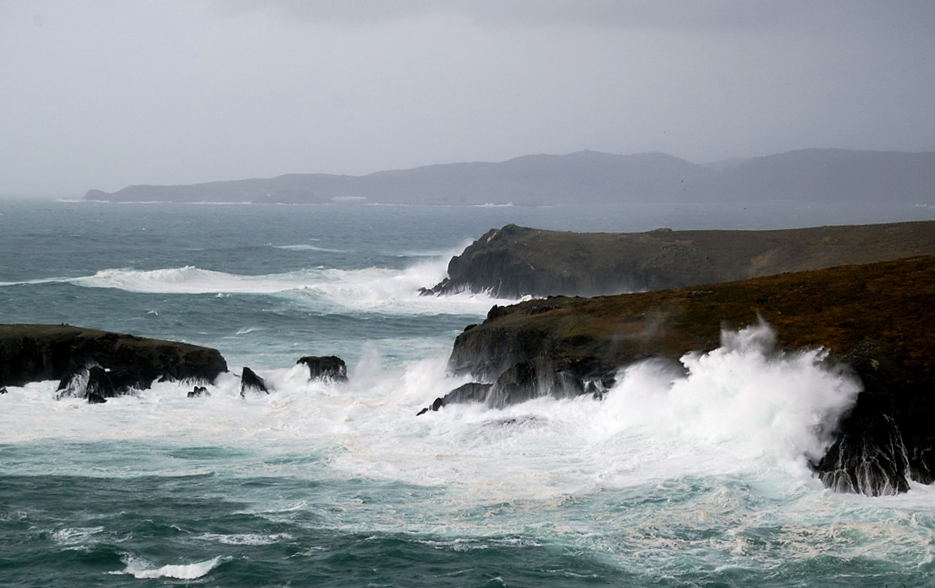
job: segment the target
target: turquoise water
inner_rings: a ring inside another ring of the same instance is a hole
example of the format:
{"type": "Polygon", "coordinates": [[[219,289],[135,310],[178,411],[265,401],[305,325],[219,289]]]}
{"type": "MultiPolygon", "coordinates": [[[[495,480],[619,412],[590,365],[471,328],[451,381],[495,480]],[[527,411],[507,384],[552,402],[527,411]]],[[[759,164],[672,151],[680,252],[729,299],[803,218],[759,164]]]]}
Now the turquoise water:
{"type": "Polygon", "coordinates": [[[823,369],[812,352],[777,359],[759,330],[726,337],[723,348],[687,360],[687,378],[650,364],[631,367],[605,401],[541,399],[499,411],[464,405],[416,418],[414,412],[461,381],[444,373],[453,336],[499,301],[480,294],[425,299],[414,292],[443,278],[447,258],[486,230],[508,223],[571,230],[645,230],[653,228],[759,228],[934,218],[931,209],[790,209],[780,204],[718,210],[687,205],[584,208],[192,205],[0,201],[0,322],[61,322],[216,346],[235,372],[249,364],[276,388],[269,397],[240,398],[237,378],[222,375],[207,398],[186,399],[187,386],[169,383],[101,405],[53,399],[55,382],[34,383],[0,397],[0,584],[17,586],[178,585],[568,586],[591,585],[712,586],[787,585],[935,585],[935,490],[920,485],[904,496],[874,499],[828,493],[809,473],[804,460],[824,448],[817,424],[838,417],[857,393],[853,383],[823,369]],[[349,361],[349,385],[311,383],[292,365],[300,355],[334,353],[349,361]]]}

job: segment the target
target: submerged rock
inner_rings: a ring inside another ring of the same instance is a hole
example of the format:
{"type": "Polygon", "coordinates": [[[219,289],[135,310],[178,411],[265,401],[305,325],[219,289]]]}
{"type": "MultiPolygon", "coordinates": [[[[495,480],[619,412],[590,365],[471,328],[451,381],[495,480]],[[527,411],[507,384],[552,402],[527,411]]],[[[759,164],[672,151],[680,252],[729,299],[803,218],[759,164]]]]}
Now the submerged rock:
{"type": "Polygon", "coordinates": [[[196,398],[204,396],[211,396],[206,387],[202,386],[195,386],[192,390],[187,393],[187,398],[196,398]]]}
{"type": "Polygon", "coordinates": [[[297,362],[297,364],[303,364],[307,366],[309,370],[309,379],[313,381],[317,379],[339,381],[343,382],[347,381],[347,371],[345,362],[341,358],[334,356],[303,356],[297,362]]]}
{"type": "Polygon", "coordinates": [[[227,365],[220,353],[213,349],[183,343],[145,338],[66,325],[39,325],[14,324],[0,326],[0,385],[21,386],[29,382],[60,379],[59,396],[79,396],[97,402],[135,390],[148,389],[155,380],[166,381],[189,380],[211,382],[221,373],[227,371],[227,365]]]}
{"type": "Polygon", "coordinates": [[[244,397],[249,392],[270,394],[265,381],[252,370],[248,367],[244,367],[241,376],[241,396],[244,397]]]}

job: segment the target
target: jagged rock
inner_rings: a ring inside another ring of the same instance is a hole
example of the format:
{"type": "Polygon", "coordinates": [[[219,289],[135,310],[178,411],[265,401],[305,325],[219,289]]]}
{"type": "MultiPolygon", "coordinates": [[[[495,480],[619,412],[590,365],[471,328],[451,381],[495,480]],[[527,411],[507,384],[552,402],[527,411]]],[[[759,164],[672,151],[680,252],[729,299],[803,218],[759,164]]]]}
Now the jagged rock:
{"type": "Polygon", "coordinates": [[[241,376],[241,396],[244,397],[249,392],[253,392],[257,393],[262,392],[268,394],[270,394],[265,381],[252,370],[248,367],[244,367],[241,376]]]}
{"type": "Polygon", "coordinates": [[[75,370],[70,374],[63,377],[59,384],[56,397],[60,399],[64,397],[85,398],[90,404],[98,404],[106,402],[106,399],[126,394],[131,390],[132,386],[119,386],[115,384],[111,374],[108,370],[98,365],[88,365],[75,370]]]}
{"type": "Polygon", "coordinates": [[[195,386],[192,390],[187,393],[187,398],[196,398],[204,396],[211,396],[206,387],[202,386],[195,386]]]}
{"type": "Polygon", "coordinates": [[[508,405],[520,403],[541,396],[551,396],[557,398],[574,396],[585,393],[585,389],[581,378],[565,371],[555,371],[549,363],[541,361],[523,361],[515,364],[500,374],[487,397],[487,404],[494,408],[501,408],[508,405]]]}
{"type": "Polygon", "coordinates": [[[909,480],[927,484],[935,479],[935,358],[935,303],[935,255],[887,262],[846,266],[705,286],[701,296],[697,287],[586,299],[558,297],[494,309],[487,320],[456,337],[448,368],[455,375],[470,375],[480,382],[494,382],[484,400],[497,407],[539,396],[587,393],[600,396],[612,385],[617,369],[652,357],[675,363],[686,353],[718,348],[722,327],[739,328],[763,319],[775,327],[779,349],[792,350],[821,346],[829,350],[828,365],[847,364],[864,385],[851,412],[838,423],[824,424],[834,429],[830,449],[813,467],[821,480],[835,489],[876,495],[907,490],[909,480]]]}
{"type": "MultiPolygon", "coordinates": [[[[580,233],[542,230],[510,225],[488,231],[448,263],[448,277],[433,287],[420,290],[422,294],[449,294],[463,291],[488,292],[499,297],[518,298],[525,295],[596,295],[679,287],[830,267],[848,263],[867,263],[935,253],[935,221],[761,231],[675,231],[668,229],[637,233],[580,233]]],[[[703,296],[707,290],[696,289],[696,296],[703,296]]]]}
{"type": "Polygon", "coordinates": [[[347,375],[346,364],[341,358],[334,356],[303,356],[297,362],[297,364],[304,364],[309,368],[310,380],[322,379],[325,380],[342,381],[341,382],[347,381],[347,375]]]}
{"type": "Polygon", "coordinates": [[[20,386],[32,381],[61,380],[59,390],[65,390],[76,374],[95,366],[103,368],[117,395],[133,389],[148,389],[155,380],[189,380],[213,382],[217,375],[227,370],[226,362],[216,350],[183,343],[144,338],[128,335],[64,325],[0,325],[0,385],[20,386]]]}
{"type": "Polygon", "coordinates": [[[416,414],[419,416],[429,411],[437,411],[441,408],[449,404],[473,402],[481,402],[485,401],[488,392],[492,385],[483,383],[471,382],[462,385],[454,389],[443,397],[436,398],[429,406],[421,410],[416,414]]]}
{"type": "Polygon", "coordinates": [[[8,392],[7,388],[5,387],[0,387],[0,395],[7,394],[8,392]]]}

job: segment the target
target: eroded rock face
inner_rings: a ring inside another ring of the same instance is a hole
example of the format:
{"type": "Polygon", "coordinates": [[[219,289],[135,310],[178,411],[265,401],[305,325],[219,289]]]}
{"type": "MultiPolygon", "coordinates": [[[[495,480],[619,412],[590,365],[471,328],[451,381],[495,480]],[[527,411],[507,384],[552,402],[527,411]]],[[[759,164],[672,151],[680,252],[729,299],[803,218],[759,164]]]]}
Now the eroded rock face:
{"type": "Polygon", "coordinates": [[[345,362],[341,358],[334,356],[304,356],[297,361],[297,364],[304,364],[309,368],[309,380],[320,380],[347,381],[347,371],[345,362]]]}
{"type": "Polygon", "coordinates": [[[248,367],[244,367],[242,371],[241,380],[241,396],[244,397],[248,393],[261,393],[270,394],[265,380],[256,374],[253,370],[248,367]]]}
{"type": "Polygon", "coordinates": [[[853,408],[840,422],[823,424],[834,432],[828,453],[813,466],[820,479],[835,490],[877,495],[906,491],[911,480],[923,483],[935,482],[935,378],[935,304],[935,255],[873,264],[847,266],[698,287],[597,298],[557,297],[493,309],[485,322],[464,331],[456,339],[449,362],[451,373],[472,376],[478,384],[488,384],[482,399],[494,408],[544,395],[568,396],[587,392],[599,398],[612,386],[617,369],[651,357],[674,363],[689,351],[706,351],[719,347],[721,327],[738,328],[765,320],[775,328],[779,350],[825,347],[829,352],[828,364],[849,366],[864,386],[853,408]]]}
{"type": "Polygon", "coordinates": [[[417,413],[417,416],[424,414],[429,411],[437,411],[443,407],[450,404],[477,402],[486,402],[487,394],[492,385],[488,384],[473,382],[469,382],[458,387],[451,391],[443,397],[436,398],[428,407],[424,408],[417,413]]]}
{"type": "Polygon", "coordinates": [[[29,382],[60,379],[59,394],[85,397],[94,401],[149,388],[155,380],[213,382],[217,375],[227,370],[226,362],[217,350],[183,343],[151,339],[65,325],[0,325],[0,385],[21,386],[29,382]],[[97,392],[89,394],[89,388],[97,392]]]}
{"type": "Polygon", "coordinates": [[[498,297],[517,298],[526,295],[598,295],[679,287],[830,267],[850,263],[867,263],[935,253],[935,222],[921,222],[762,231],[678,231],[662,229],[641,233],[580,233],[542,230],[510,225],[490,230],[449,261],[447,278],[435,286],[421,289],[422,294],[449,294],[463,291],[488,292],[498,297]]]}

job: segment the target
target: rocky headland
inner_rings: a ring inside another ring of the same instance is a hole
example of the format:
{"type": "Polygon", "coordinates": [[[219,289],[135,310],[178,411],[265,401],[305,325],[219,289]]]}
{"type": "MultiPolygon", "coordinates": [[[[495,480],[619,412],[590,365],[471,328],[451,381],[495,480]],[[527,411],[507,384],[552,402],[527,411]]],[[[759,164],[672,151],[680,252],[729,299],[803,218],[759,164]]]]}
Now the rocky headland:
{"type": "Polygon", "coordinates": [[[143,201],[293,203],[352,202],[428,204],[478,204],[491,203],[524,205],[671,202],[748,202],[752,194],[760,201],[781,201],[803,203],[857,203],[878,202],[884,197],[891,203],[916,204],[935,203],[935,152],[910,153],[829,149],[805,149],[724,163],[717,165],[700,165],[663,153],[616,154],[586,151],[560,155],[528,155],[501,162],[463,162],[384,171],[359,176],[318,173],[287,174],[273,178],[258,178],[185,185],[132,185],[111,193],[98,190],[87,191],[85,199],[122,202],[143,201]]]}
{"type": "Polygon", "coordinates": [[[828,364],[843,366],[861,381],[863,387],[854,405],[836,426],[833,445],[813,466],[823,483],[837,490],[879,495],[906,491],[910,480],[931,484],[935,479],[935,353],[935,256],[930,255],[892,261],[778,275],[724,283],[595,298],[549,297],[506,307],[493,307],[483,324],[468,326],[455,341],[448,368],[455,374],[468,374],[476,381],[435,400],[427,410],[437,410],[452,402],[484,401],[495,408],[545,394],[560,397],[588,394],[600,398],[613,384],[619,369],[643,359],[658,358],[675,362],[687,352],[711,350],[719,346],[722,328],[741,328],[764,320],[774,327],[779,351],[821,347],[828,349],[828,364]]]}
{"type": "Polygon", "coordinates": [[[125,394],[132,390],[148,389],[156,380],[211,382],[220,374],[227,371],[227,364],[219,352],[213,349],[184,343],[146,338],[92,329],[63,325],[9,324],[0,326],[0,386],[20,386],[34,381],[59,380],[60,394],[84,397],[91,402],[104,402],[106,398],[125,394]]]}
{"type": "Polygon", "coordinates": [[[788,272],[813,270],[847,264],[869,263],[935,253],[935,221],[758,231],[714,230],[677,231],[662,229],[641,233],[582,233],[542,230],[509,225],[488,232],[450,260],[446,279],[433,287],[424,289],[423,294],[449,294],[463,291],[488,292],[498,297],[517,298],[522,296],[573,295],[591,296],[679,287],[705,283],[723,282],[788,272]]]}

